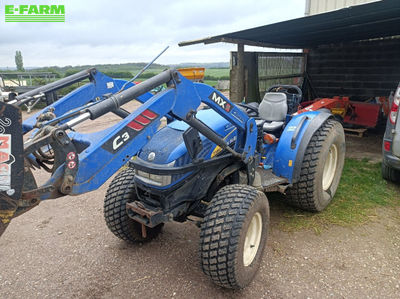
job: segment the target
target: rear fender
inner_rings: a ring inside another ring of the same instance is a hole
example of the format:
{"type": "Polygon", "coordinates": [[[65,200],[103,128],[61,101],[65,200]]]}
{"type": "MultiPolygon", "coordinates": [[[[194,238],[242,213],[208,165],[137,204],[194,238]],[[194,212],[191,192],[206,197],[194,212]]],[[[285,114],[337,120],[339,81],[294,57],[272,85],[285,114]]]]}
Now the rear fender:
{"type": "Polygon", "coordinates": [[[303,159],[308,145],[315,132],[321,127],[324,122],[332,116],[330,113],[318,111],[313,111],[311,112],[306,112],[293,117],[286,126],[280,138],[274,158],[273,171],[277,176],[283,177],[288,179],[289,183],[295,183],[299,179],[303,159]]]}

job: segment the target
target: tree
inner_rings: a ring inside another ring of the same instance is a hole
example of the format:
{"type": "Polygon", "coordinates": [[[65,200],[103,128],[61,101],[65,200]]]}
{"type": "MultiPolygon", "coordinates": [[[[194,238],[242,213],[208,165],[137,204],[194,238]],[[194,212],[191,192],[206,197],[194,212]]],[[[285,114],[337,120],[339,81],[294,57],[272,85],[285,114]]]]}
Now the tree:
{"type": "Polygon", "coordinates": [[[17,69],[17,71],[25,71],[23,65],[23,59],[21,51],[18,51],[17,49],[15,56],[15,61],[17,69]]]}

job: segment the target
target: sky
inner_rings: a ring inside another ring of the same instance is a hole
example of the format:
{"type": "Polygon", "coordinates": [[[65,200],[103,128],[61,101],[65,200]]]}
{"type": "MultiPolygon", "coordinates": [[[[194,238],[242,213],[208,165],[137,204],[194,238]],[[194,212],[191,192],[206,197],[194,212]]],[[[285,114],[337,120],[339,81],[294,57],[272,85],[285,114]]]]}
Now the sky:
{"type": "MultiPolygon", "coordinates": [[[[54,66],[139,62],[147,62],[151,60],[169,44],[170,48],[155,62],[163,64],[173,64],[187,62],[229,62],[229,51],[237,50],[235,45],[221,43],[206,45],[202,44],[183,47],[176,45],[181,41],[197,39],[264,25],[304,16],[305,0],[174,0],[167,1],[143,0],[138,1],[110,0],[24,0],[0,0],[0,67],[15,67],[14,57],[16,49],[22,52],[25,67],[42,66],[54,66]],[[4,4],[65,4],[65,23],[6,23],[4,19],[4,4]]],[[[245,46],[246,51],[259,51],[264,49],[245,46]]]]}

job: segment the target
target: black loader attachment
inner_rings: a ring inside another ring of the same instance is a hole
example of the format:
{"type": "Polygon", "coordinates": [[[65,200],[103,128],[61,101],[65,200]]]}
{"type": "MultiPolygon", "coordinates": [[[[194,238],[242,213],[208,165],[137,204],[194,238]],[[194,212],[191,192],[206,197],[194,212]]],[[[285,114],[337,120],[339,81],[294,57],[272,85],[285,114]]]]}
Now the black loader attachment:
{"type": "Polygon", "coordinates": [[[18,107],[0,102],[0,236],[1,236],[11,219],[15,217],[17,213],[24,209],[23,205],[20,201],[22,193],[24,181],[24,153],[22,127],[22,120],[20,110],[18,107]]]}

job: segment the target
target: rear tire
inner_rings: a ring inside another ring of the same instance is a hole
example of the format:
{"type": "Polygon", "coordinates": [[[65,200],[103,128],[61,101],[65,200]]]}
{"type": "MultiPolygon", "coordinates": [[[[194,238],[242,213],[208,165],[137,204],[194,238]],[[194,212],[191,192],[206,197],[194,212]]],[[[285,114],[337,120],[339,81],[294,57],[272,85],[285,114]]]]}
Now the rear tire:
{"type": "Polygon", "coordinates": [[[131,243],[144,242],[154,239],[162,230],[163,224],[161,224],[153,228],[146,227],[146,239],[142,235],[142,224],[135,221],[128,216],[126,208],[126,203],[138,200],[134,182],[134,169],[128,168],[119,173],[112,181],[107,191],[104,202],[104,216],[107,226],[114,235],[121,239],[131,243]]]}
{"type": "Polygon", "coordinates": [[[344,164],[345,154],[345,137],[342,125],[337,120],[329,119],[315,132],[308,145],[302,163],[300,176],[297,182],[292,187],[287,189],[287,197],[290,204],[307,211],[318,212],[324,210],[332,200],[339,184],[344,164]]]}
{"type": "Polygon", "coordinates": [[[229,185],[222,188],[216,193],[207,209],[201,226],[200,241],[200,252],[202,268],[204,273],[211,278],[213,282],[223,287],[236,289],[245,287],[251,282],[258,270],[267,240],[269,220],[269,206],[268,201],[264,193],[258,191],[253,187],[246,185],[229,185]]]}
{"type": "Polygon", "coordinates": [[[382,177],[386,180],[391,181],[396,183],[400,182],[400,171],[397,170],[389,166],[383,161],[382,164],[382,177]]]}

